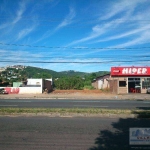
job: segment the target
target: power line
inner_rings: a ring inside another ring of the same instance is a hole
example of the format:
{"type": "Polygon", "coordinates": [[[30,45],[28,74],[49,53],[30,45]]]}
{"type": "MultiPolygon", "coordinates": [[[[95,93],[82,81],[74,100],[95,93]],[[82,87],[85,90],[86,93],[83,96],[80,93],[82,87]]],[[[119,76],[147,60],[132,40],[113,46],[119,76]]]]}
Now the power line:
{"type": "Polygon", "coordinates": [[[1,43],[0,41],[0,45],[12,46],[27,47],[43,48],[48,48],[61,49],[61,48],[64,49],[86,49],[84,50],[89,49],[150,49],[150,47],[79,47],[81,46],[75,47],[69,47],[65,46],[67,47],[63,46],[37,46],[22,44],[17,44],[5,43],[1,43]]]}
{"type": "MultiPolygon", "coordinates": [[[[150,58],[150,56],[144,55],[143,56],[139,55],[120,55],[122,54],[118,55],[120,54],[116,55],[100,55],[101,56],[96,55],[84,56],[82,56],[82,53],[81,55],[77,56],[79,55],[69,56],[62,56],[58,55],[52,56],[38,56],[26,55],[26,57],[30,57],[30,59],[35,59],[33,58],[38,59],[38,58],[41,59],[53,59],[53,58],[57,59],[55,58],[60,59],[74,59],[76,56],[76,59],[82,59],[80,58],[85,59],[83,58],[88,59],[97,59],[110,58],[114,58],[114,56],[117,58],[117,59],[121,57],[121,59],[126,58],[139,58],[137,59],[142,58],[150,58]]],[[[16,56],[15,54],[11,54],[11,55],[8,56],[10,57],[16,57],[16,56]]],[[[18,54],[18,58],[20,56],[22,56],[18,54]]]]}
{"type": "MultiPolygon", "coordinates": [[[[52,18],[46,17],[41,17],[40,15],[40,19],[34,19],[38,17],[36,16],[21,16],[22,21],[23,20],[27,20],[31,21],[29,20],[40,21],[55,22],[61,21],[65,18],[63,17],[56,17],[58,18],[54,17],[56,18],[52,17],[54,18],[50,17],[52,18]]],[[[144,22],[150,21],[150,19],[116,19],[113,21],[118,22],[122,22],[126,21],[131,22],[139,21],[144,22]]],[[[91,21],[95,20],[104,22],[108,22],[108,20],[106,19],[89,18],[89,15],[87,19],[86,17],[82,18],[81,22],[82,20],[82,22],[85,21],[83,22],[87,21],[91,21]]],[[[6,15],[0,15],[0,19],[13,19],[12,16],[6,15]]],[[[80,20],[76,19],[78,23],[78,21],[80,20]]],[[[69,20],[73,20],[71,19],[66,19],[69,20]]]]}
{"type": "MultiPolygon", "coordinates": [[[[134,23],[135,25],[136,21],[140,21],[140,24],[146,24],[150,22],[150,20],[114,20],[114,22],[113,22],[106,20],[92,19],[82,19],[82,21],[77,20],[75,24],[80,24],[89,23],[87,22],[91,23],[91,21],[96,20],[99,22],[100,20],[101,22],[101,24],[107,24],[109,21],[109,24],[114,24],[118,23],[123,24],[121,23],[126,24],[130,24],[134,23]]],[[[45,23],[49,22],[53,23],[62,21],[64,18],[60,19],[49,19],[45,20],[39,19],[28,19],[30,18],[24,19],[22,18],[21,20],[31,21],[31,20],[45,23]]],[[[7,20],[5,19],[13,20],[13,18],[1,18],[0,16],[0,20],[7,20]]],[[[73,20],[71,19],[66,19],[69,20],[73,20]]]]}
{"type": "MultiPolygon", "coordinates": [[[[90,24],[88,24],[84,25],[86,24],[80,25],[81,24],[77,25],[79,24],[75,25],[69,25],[64,27],[64,31],[65,30],[67,29],[68,30],[69,29],[76,28],[80,29],[78,28],[88,28],[92,25],[90,24]]],[[[150,27],[146,27],[143,25],[143,27],[137,27],[137,23],[136,25],[135,21],[134,23],[136,26],[136,27],[132,27],[132,28],[129,26],[127,26],[119,27],[119,29],[131,29],[129,30],[138,29],[144,29],[142,30],[148,29],[146,30],[150,29],[150,27]]],[[[44,28],[51,27],[56,27],[56,25],[54,24],[50,24],[44,23],[46,24],[42,23],[43,24],[39,23],[41,24],[36,25],[40,27],[46,27],[44,28]]],[[[108,23],[112,25],[111,27],[107,27],[107,29],[117,29],[118,30],[118,27],[112,26],[114,25],[113,24],[115,24],[116,23],[108,23]]],[[[146,24],[146,25],[150,22],[146,23],[139,23],[141,24],[146,24]]],[[[123,23],[123,25],[126,24],[128,23],[123,23]]],[[[101,25],[103,24],[105,23],[101,23],[101,25]]],[[[27,22],[22,22],[25,23],[27,22]]],[[[121,23],[120,24],[121,26],[121,23]]]]}
{"type": "MultiPolygon", "coordinates": [[[[77,20],[75,24],[77,25],[70,25],[63,29],[76,28],[86,28],[94,21],[92,20],[97,20],[95,21],[100,22],[101,20],[101,25],[103,24],[107,24],[109,21],[109,24],[123,24],[121,23],[126,24],[136,24],[137,27],[136,21],[140,21],[140,24],[145,24],[147,25],[150,21],[150,20],[133,20],[135,19],[123,20],[119,19],[112,21],[114,22],[106,20],[92,19],[83,19],[82,17],[82,21],[78,20],[77,20]],[[86,22],[86,26],[85,24],[86,22]],[[81,25],[82,24],[84,25],[81,25]]],[[[30,20],[39,22],[41,23],[37,25],[43,27],[52,27],[56,25],[54,24],[52,24],[53,23],[62,21],[65,18],[59,19],[53,18],[49,18],[44,20],[40,19],[36,19],[32,17],[32,18],[27,17],[23,17],[21,18],[23,22],[21,23],[28,23],[25,21],[30,21],[30,22],[32,21],[30,20]],[[46,24],[48,23],[52,23],[50,24],[46,24]]],[[[129,29],[132,27],[125,26],[123,27],[118,28],[120,29],[129,29]]],[[[13,21],[13,18],[6,18],[0,17],[0,20],[4,20],[7,19],[11,20],[12,19],[13,21]]],[[[150,28],[140,27],[135,28],[138,29],[150,29],[150,28]]],[[[117,28],[112,26],[107,29],[115,29],[117,28]]],[[[71,19],[66,19],[69,20],[71,19]]]]}
{"type": "MultiPolygon", "coordinates": [[[[23,49],[17,48],[19,49],[14,48],[16,49],[10,49],[6,48],[8,49],[2,47],[1,49],[0,47],[0,52],[2,49],[1,55],[2,53],[6,54],[5,53],[10,51],[15,52],[17,52],[19,56],[20,52],[22,52],[35,51],[37,53],[38,52],[40,52],[44,51],[44,52],[43,53],[43,55],[47,55],[47,51],[48,51],[49,50],[51,49],[41,49],[42,48],[38,49],[26,49],[28,48],[23,49]],[[44,50],[45,50],[47,50],[45,51],[44,50]]],[[[131,52],[130,54],[134,52],[134,53],[135,54],[135,49],[137,53],[138,52],[142,52],[141,51],[142,48],[137,49],[135,48],[131,49],[123,49],[127,51],[127,52],[131,52]]],[[[58,52],[58,51],[55,50],[63,50],[65,49],[61,48],[63,49],[59,48],[56,48],[58,49],[53,48],[52,50],[54,49],[55,51],[49,51],[50,52],[54,52],[53,54],[56,56],[58,56],[62,57],[62,55],[57,54],[58,52]],[[56,54],[55,55],[55,52],[57,52],[56,54]]],[[[76,49],[74,48],[68,48],[68,49],[66,48],[65,50],[69,50],[69,52],[74,52],[72,51],[76,49]]],[[[118,56],[115,54],[116,55],[111,54],[107,54],[107,56],[111,55],[112,56],[118,56]]],[[[94,50],[89,48],[87,49],[80,49],[83,50],[94,50]]],[[[117,50],[115,51],[120,50],[122,50],[118,48],[119,49],[109,49],[112,50],[117,50]]],[[[16,55],[14,54],[9,53],[9,57],[11,55],[16,55]]],[[[145,55],[142,57],[150,57],[146,55],[145,55]]],[[[148,47],[146,48],[144,49],[146,50],[150,48],[148,47]]],[[[60,52],[65,52],[66,54],[66,51],[62,51],[60,52]]],[[[91,54],[90,54],[90,56],[95,56],[91,54]]],[[[119,58],[121,54],[118,54],[119,58]]],[[[105,48],[101,49],[104,50],[105,50],[105,48]]],[[[31,53],[34,55],[35,53],[31,53]]],[[[119,51],[119,52],[123,52],[121,51],[119,51]]],[[[76,55],[75,52],[74,55],[76,55]]],[[[98,56],[97,53],[96,56],[98,56]]],[[[102,56],[102,54],[99,55],[102,56]]],[[[125,56],[125,54],[123,54],[124,56],[125,56]]],[[[126,55],[126,56],[130,56],[128,55],[126,55]]],[[[141,57],[141,55],[138,56],[141,57]]],[[[94,49],[97,50],[99,49],[94,49]]],[[[70,56],[65,56],[68,57],[70,56]]],[[[100,48],[99,50],[101,50],[100,48]]],[[[134,57],[136,56],[134,55],[134,57]]],[[[107,48],[106,49],[107,51],[107,48]]],[[[82,56],[82,53],[81,54],[82,56]]]]}
{"type": "Polygon", "coordinates": [[[102,63],[100,64],[111,63],[124,63],[139,62],[147,62],[147,60],[138,60],[134,61],[130,60],[124,61],[100,61],[96,62],[90,61],[82,62],[84,61],[73,61],[75,62],[71,61],[61,61],[63,62],[57,61],[14,61],[12,60],[8,61],[10,60],[3,61],[1,60],[0,62],[4,62],[19,63],[66,63],[64,64],[68,63],[72,63],[87,64],[98,64],[102,63]]]}

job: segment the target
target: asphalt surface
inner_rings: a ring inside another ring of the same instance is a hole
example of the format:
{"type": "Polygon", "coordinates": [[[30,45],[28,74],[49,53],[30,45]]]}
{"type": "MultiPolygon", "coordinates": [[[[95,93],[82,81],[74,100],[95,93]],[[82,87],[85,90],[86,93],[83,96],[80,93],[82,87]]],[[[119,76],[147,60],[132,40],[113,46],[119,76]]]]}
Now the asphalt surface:
{"type": "MultiPolygon", "coordinates": [[[[61,118],[39,117],[4,117],[0,116],[0,149],[3,150],[62,150],[125,150],[141,148],[143,146],[137,146],[129,145],[129,129],[135,127],[150,127],[150,123],[149,119],[144,119],[128,118],[124,119],[110,118],[93,118],[88,117],[82,118],[77,117],[71,118],[61,118]]],[[[150,148],[147,144],[146,149],[150,148]]]]}
{"type": "Polygon", "coordinates": [[[90,99],[99,100],[107,100],[111,99],[114,100],[112,99],[119,100],[150,100],[150,94],[143,94],[139,93],[125,94],[119,95],[108,93],[96,93],[98,94],[92,93],[87,93],[85,94],[77,92],[73,93],[69,93],[63,92],[65,93],[57,93],[41,94],[6,94],[4,95],[0,94],[0,100],[3,99],[79,99],[86,100],[90,99]]]}
{"type": "Polygon", "coordinates": [[[70,99],[0,99],[0,108],[8,107],[19,108],[98,108],[117,109],[143,109],[147,110],[150,109],[150,100],[97,100],[91,99],[86,100],[72,99],[68,100],[70,99]]]}

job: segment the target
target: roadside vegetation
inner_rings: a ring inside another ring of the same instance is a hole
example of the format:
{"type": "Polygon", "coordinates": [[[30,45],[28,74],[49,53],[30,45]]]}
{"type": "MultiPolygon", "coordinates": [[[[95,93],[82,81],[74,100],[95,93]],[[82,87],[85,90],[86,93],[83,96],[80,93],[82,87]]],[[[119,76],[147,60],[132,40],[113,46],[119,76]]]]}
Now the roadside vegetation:
{"type": "Polygon", "coordinates": [[[147,111],[141,110],[134,110],[122,109],[124,110],[118,109],[108,109],[90,108],[0,108],[0,115],[11,115],[28,114],[36,114],[34,115],[43,114],[43,113],[46,114],[52,115],[51,114],[68,115],[81,115],[79,114],[86,115],[112,115],[134,115],[141,118],[150,118],[150,110],[145,110],[147,111]]]}
{"type": "Polygon", "coordinates": [[[77,76],[67,77],[63,77],[55,80],[54,82],[54,86],[56,89],[63,90],[72,90],[77,89],[75,90],[90,89],[94,89],[91,84],[92,84],[93,79],[97,78],[96,77],[96,74],[92,73],[94,74],[92,74],[88,76],[86,76],[83,78],[77,76]]]}
{"type": "Polygon", "coordinates": [[[0,86],[3,87],[8,86],[12,86],[13,84],[13,82],[24,82],[28,79],[26,78],[40,78],[47,79],[52,78],[53,80],[53,87],[54,89],[65,90],[71,90],[78,89],[76,90],[89,89],[94,89],[92,86],[92,81],[98,77],[109,73],[108,71],[102,71],[91,73],[79,72],[71,70],[68,71],[58,72],[51,70],[34,67],[28,66],[27,67],[19,65],[19,66],[7,67],[4,72],[3,70],[0,74],[0,86]]]}

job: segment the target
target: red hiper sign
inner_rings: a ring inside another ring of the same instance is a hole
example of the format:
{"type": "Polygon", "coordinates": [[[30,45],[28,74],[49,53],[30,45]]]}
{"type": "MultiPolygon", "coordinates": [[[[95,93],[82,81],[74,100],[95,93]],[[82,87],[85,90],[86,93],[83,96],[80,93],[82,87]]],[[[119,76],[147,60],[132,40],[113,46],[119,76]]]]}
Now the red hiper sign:
{"type": "Polygon", "coordinates": [[[111,67],[111,76],[150,76],[150,67],[111,67]]]}

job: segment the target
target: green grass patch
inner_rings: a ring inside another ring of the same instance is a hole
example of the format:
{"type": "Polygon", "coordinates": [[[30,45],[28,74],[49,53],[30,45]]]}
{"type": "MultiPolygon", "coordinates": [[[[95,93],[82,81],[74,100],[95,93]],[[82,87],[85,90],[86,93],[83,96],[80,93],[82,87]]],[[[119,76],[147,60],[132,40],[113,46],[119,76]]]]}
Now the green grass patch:
{"type": "Polygon", "coordinates": [[[90,85],[85,85],[83,88],[83,89],[94,90],[94,87],[90,85]]]}
{"type": "Polygon", "coordinates": [[[40,113],[53,114],[62,114],[60,115],[67,114],[98,114],[111,114],[122,115],[120,114],[126,115],[130,114],[128,115],[134,114],[139,118],[150,118],[150,110],[132,110],[122,109],[124,110],[118,109],[109,109],[93,108],[0,108],[0,115],[23,114],[36,114],[40,113]]]}
{"type": "Polygon", "coordinates": [[[128,110],[124,109],[126,110],[114,109],[106,109],[90,108],[0,108],[0,113],[88,113],[92,114],[105,113],[120,114],[120,113],[122,114],[126,113],[127,114],[132,114],[133,112],[135,113],[142,112],[140,111],[132,110],[128,110]]]}

